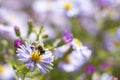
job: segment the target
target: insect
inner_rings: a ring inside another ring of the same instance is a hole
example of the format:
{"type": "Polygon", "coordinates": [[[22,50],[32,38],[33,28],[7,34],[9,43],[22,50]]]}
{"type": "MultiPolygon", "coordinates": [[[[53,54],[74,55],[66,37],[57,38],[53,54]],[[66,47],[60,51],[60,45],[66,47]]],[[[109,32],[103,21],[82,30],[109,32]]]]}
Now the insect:
{"type": "Polygon", "coordinates": [[[45,53],[45,51],[41,45],[37,45],[36,43],[32,43],[31,49],[34,50],[38,50],[40,52],[40,56],[41,55],[45,53]]]}
{"type": "Polygon", "coordinates": [[[45,52],[45,51],[40,45],[37,47],[40,52],[40,54],[44,54],[45,52]]]}

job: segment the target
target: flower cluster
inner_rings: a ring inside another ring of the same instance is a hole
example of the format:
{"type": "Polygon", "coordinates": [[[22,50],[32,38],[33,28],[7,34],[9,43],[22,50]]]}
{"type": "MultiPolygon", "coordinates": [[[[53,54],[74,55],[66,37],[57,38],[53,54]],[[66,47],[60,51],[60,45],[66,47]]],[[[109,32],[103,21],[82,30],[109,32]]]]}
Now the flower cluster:
{"type": "Polygon", "coordinates": [[[120,0],[0,0],[0,80],[108,80],[106,79],[115,80],[120,80],[120,70],[119,72],[120,67],[119,63],[120,61],[119,57],[120,49],[120,0]]]}
{"type": "Polygon", "coordinates": [[[71,51],[72,49],[72,51],[68,53],[68,54],[64,59],[64,60],[59,63],[58,67],[63,70],[67,72],[71,72],[79,70],[79,68],[81,68],[87,61],[87,59],[88,61],[92,53],[91,50],[90,50],[85,46],[82,44],[83,43],[78,40],[79,39],[73,38],[73,37],[71,33],[67,31],[64,31],[63,34],[63,40],[66,44],[63,46],[61,47],[65,47],[60,49],[61,48],[56,49],[58,48],[55,49],[56,55],[56,56],[60,57],[63,56],[64,56],[65,52],[66,51],[62,52],[64,51],[61,51],[65,49],[66,46],[66,50],[69,50],[69,47],[71,51]],[[73,48],[70,48],[71,47],[73,48]],[[61,53],[61,56],[60,55],[61,53]]]}

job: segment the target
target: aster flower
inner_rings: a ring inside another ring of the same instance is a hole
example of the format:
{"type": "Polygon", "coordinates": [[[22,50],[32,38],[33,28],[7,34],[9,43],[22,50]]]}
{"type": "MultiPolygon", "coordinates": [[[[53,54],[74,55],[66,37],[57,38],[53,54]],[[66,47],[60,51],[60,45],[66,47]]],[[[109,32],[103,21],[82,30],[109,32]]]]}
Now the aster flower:
{"type": "Polygon", "coordinates": [[[62,1],[58,0],[60,1],[56,1],[54,5],[56,7],[58,7],[56,8],[54,8],[54,10],[57,14],[58,12],[58,8],[59,8],[60,11],[59,12],[63,14],[64,16],[64,14],[68,17],[72,17],[78,15],[79,13],[79,5],[78,7],[79,3],[77,4],[76,5],[76,1],[70,0],[72,1],[62,1]]]}
{"type": "Polygon", "coordinates": [[[82,42],[80,41],[76,38],[74,38],[71,43],[71,44],[73,47],[73,49],[75,49],[79,48],[83,46],[82,42]]]}
{"type": "Polygon", "coordinates": [[[105,73],[103,73],[100,78],[100,80],[112,80],[113,76],[109,74],[105,73]]]}
{"type": "Polygon", "coordinates": [[[80,66],[82,66],[84,63],[85,62],[79,59],[83,57],[81,56],[80,58],[80,55],[78,59],[78,54],[77,56],[74,50],[70,55],[67,56],[64,60],[59,63],[58,67],[62,70],[66,72],[73,72],[78,70],[80,66]]]}
{"type": "Polygon", "coordinates": [[[17,49],[17,57],[18,57],[20,61],[25,63],[26,67],[30,68],[30,71],[33,71],[35,66],[35,64],[39,71],[40,71],[44,74],[50,70],[51,69],[53,68],[50,66],[54,65],[52,64],[53,60],[53,57],[51,51],[47,50],[41,50],[34,48],[36,47],[29,43],[26,43],[26,45],[21,45],[20,48],[17,49]]]}
{"type": "MultiPolygon", "coordinates": [[[[25,15],[25,13],[20,11],[16,11],[9,9],[5,7],[1,7],[3,8],[0,8],[0,12],[1,14],[0,15],[4,24],[4,22],[11,26],[17,25],[19,27],[22,34],[21,33],[21,37],[25,37],[27,33],[26,34],[27,30],[26,23],[25,21],[29,20],[26,18],[28,17],[26,13],[25,15]]],[[[14,32],[13,30],[12,34],[14,32]]]]}
{"type": "Polygon", "coordinates": [[[0,24],[0,33],[1,35],[6,37],[10,39],[16,39],[17,38],[14,32],[14,30],[13,26],[6,26],[2,24],[0,24]]]}
{"type": "Polygon", "coordinates": [[[13,69],[7,64],[1,65],[0,63],[0,80],[14,80],[16,75],[13,69]]]}
{"type": "Polygon", "coordinates": [[[74,49],[65,59],[65,60],[60,62],[58,66],[59,68],[67,72],[71,72],[76,71],[84,65],[90,57],[91,55],[91,49],[90,51],[87,47],[83,46],[82,46],[78,49],[74,49]]]}
{"type": "Polygon", "coordinates": [[[87,48],[89,47],[84,46],[81,41],[80,41],[76,38],[75,37],[71,43],[71,46],[74,48],[72,49],[78,51],[76,52],[82,55],[88,60],[90,57],[92,52],[90,52],[92,51],[87,48]]]}
{"type": "Polygon", "coordinates": [[[59,63],[58,67],[64,71],[68,72],[72,72],[76,71],[85,64],[90,57],[91,55],[91,50],[90,50],[85,46],[82,44],[83,43],[78,40],[79,39],[74,38],[74,40],[72,36],[72,38],[67,36],[72,34],[69,33],[69,35],[66,31],[64,38],[65,36],[65,40],[69,41],[69,37],[70,39],[70,40],[69,44],[67,44],[58,48],[55,49],[55,53],[56,57],[62,57],[65,53],[68,49],[69,51],[70,46],[72,46],[72,50],[73,48],[72,52],[69,52],[71,53],[67,55],[64,60],[59,63]]]}

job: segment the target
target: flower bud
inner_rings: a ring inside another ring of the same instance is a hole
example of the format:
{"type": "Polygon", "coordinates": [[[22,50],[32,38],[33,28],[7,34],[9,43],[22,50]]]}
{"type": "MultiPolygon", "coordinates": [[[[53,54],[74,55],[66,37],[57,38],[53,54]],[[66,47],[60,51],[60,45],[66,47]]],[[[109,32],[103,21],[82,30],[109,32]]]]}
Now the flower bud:
{"type": "Polygon", "coordinates": [[[14,42],[14,44],[15,48],[19,48],[20,46],[21,45],[25,43],[21,40],[20,39],[16,39],[14,42]]]}
{"type": "Polygon", "coordinates": [[[65,43],[68,43],[72,41],[73,40],[73,36],[70,32],[66,31],[63,32],[63,37],[62,38],[65,43]]]}
{"type": "Polygon", "coordinates": [[[19,27],[15,26],[14,28],[16,36],[20,37],[21,36],[19,27]]]}

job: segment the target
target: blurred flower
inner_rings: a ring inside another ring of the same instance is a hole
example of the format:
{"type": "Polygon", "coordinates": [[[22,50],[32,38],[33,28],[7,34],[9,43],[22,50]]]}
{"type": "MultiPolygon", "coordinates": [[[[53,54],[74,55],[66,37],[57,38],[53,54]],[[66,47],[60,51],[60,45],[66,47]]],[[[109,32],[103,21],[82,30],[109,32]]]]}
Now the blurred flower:
{"type": "Polygon", "coordinates": [[[61,0],[54,2],[57,3],[53,5],[57,7],[53,9],[58,15],[58,10],[56,9],[60,9],[59,14],[60,12],[63,16],[68,17],[73,17],[79,15],[79,7],[80,7],[78,2],[77,4],[77,2],[73,0],[69,1],[68,0],[64,1],[59,1],[61,0]]]}
{"type": "Polygon", "coordinates": [[[61,57],[63,57],[63,56],[65,53],[66,52],[69,50],[70,46],[71,45],[67,44],[65,45],[64,45],[60,47],[58,47],[54,49],[55,57],[57,59],[61,57]]]}
{"type": "Polygon", "coordinates": [[[119,49],[119,42],[118,37],[109,35],[105,35],[104,38],[104,45],[107,50],[111,52],[116,52],[117,50],[118,47],[119,49]]]}
{"type": "Polygon", "coordinates": [[[73,36],[70,32],[66,31],[64,31],[63,34],[62,38],[65,43],[68,43],[72,41],[73,40],[73,36]]]}
{"type": "MultiPolygon", "coordinates": [[[[94,18],[93,18],[88,15],[86,16],[82,16],[81,18],[81,22],[80,22],[83,27],[90,35],[95,36],[96,36],[97,32],[101,29],[100,28],[96,23],[94,20],[94,18]],[[90,25],[90,23],[91,23],[91,24],[90,25]]],[[[97,14],[96,14],[97,16],[99,15],[97,14]]],[[[101,17],[100,16],[100,18],[101,18],[101,17]]]]}
{"type": "Polygon", "coordinates": [[[79,11],[78,15],[80,13],[81,16],[91,16],[95,14],[93,13],[97,10],[96,9],[93,5],[92,1],[90,0],[76,0],[77,7],[78,5],[79,7],[79,11]]]}
{"type": "Polygon", "coordinates": [[[65,60],[61,61],[58,66],[59,68],[66,72],[70,72],[77,71],[81,65],[82,66],[84,63],[85,62],[79,59],[84,57],[76,55],[76,51],[73,51],[72,53],[65,58],[65,60]],[[78,59],[78,57],[79,57],[79,58],[78,59]]]}
{"type": "Polygon", "coordinates": [[[9,1],[9,0],[8,1],[4,1],[0,0],[2,4],[1,5],[5,7],[9,7],[7,8],[15,10],[20,10],[26,8],[31,5],[32,1],[33,0],[30,0],[28,3],[28,0],[20,0],[22,1],[17,0],[13,0],[9,1]],[[13,6],[13,4],[14,4],[14,5],[13,6]],[[16,7],[15,8],[15,6],[16,6],[16,7]]]}
{"type": "Polygon", "coordinates": [[[15,78],[15,72],[14,71],[9,65],[5,64],[6,65],[0,65],[0,80],[14,80],[15,78]]]}
{"type": "Polygon", "coordinates": [[[47,0],[43,1],[39,0],[40,1],[36,0],[32,5],[34,11],[38,13],[45,13],[52,10],[52,5],[53,1],[45,1],[47,0]]]}
{"type": "Polygon", "coordinates": [[[70,43],[73,48],[73,49],[77,49],[77,50],[82,47],[83,47],[83,45],[81,41],[80,41],[76,38],[74,38],[71,43],[70,43]]]}
{"type": "Polygon", "coordinates": [[[16,39],[17,38],[15,34],[14,28],[11,26],[6,26],[1,24],[0,27],[0,33],[1,35],[10,39],[16,39]]]}
{"type": "Polygon", "coordinates": [[[19,48],[20,46],[24,44],[24,42],[20,39],[16,39],[15,41],[14,39],[14,44],[15,48],[19,48]]]}
{"type": "Polygon", "coordinates": [[[4,22],[8,24],[6,25],[12,26],[17,25],[19,27],[22,34],[20,35],[23,37],[25,37],[27,33],[26,34],[27,30],[27,26],[26,28],[27,24],[26,26],[27,19],[29,15],[24,12],[19,11],[15,11],[7,8],[5,7],[1,7],[0,10],[1,15],[0,13],[1,20],[3,21],[4,24],[4,22]]]}
{"type": "Polygon", "coordinates": [[[99,80],[100,78],[100,74],[98,72],[94,72],[92,76],[92,80],[99,80]]]}
{"type": "Polygon", "coordinates": [[[85,72],[88,74],[92,74],[95,70],[95,66],[91,65],[87,65],[85,68],[85,72]]]}
{"type": "Polygon", "coordinates": [[[86,61],[90,58],[91,54],[91,50],[90,50],[86,47],[81,45],[80,47],[80,45],[78,42],[79,48],[77,45],[70,54],[66,57],[64,61],[61,61],[59,64],[59,68],[67,72],[70,72],[77,71],[80,67],[86,63],[86,61]]]}
{"type": "Polygon", "coordinates": [[[42,52],[37,49],[36,51],[35,47],[37,47],[30,44],[31,43],[26,43],[26,45],[21,45],[20,48],[17,49],[17,56],[21,62],[25,62],[26,63],[26,67],[30,68],[30,71],[33,71],[34,70],[34,66],[36,65],[39,71],[40,71],[44,74],[50,70],[48,69],[52,69],[51,65],[52,67],[53,63],[52,65],[53,59],[53,57],[51,51],[45,50],[44,54],[42,50],[42,52]]]}
{"type": "Polygon", "coordinates": [[[100,80],[112,80],[112,78],[113,76],[109,74],[105,73],[103,73],[100,78],[100,80]]]}

